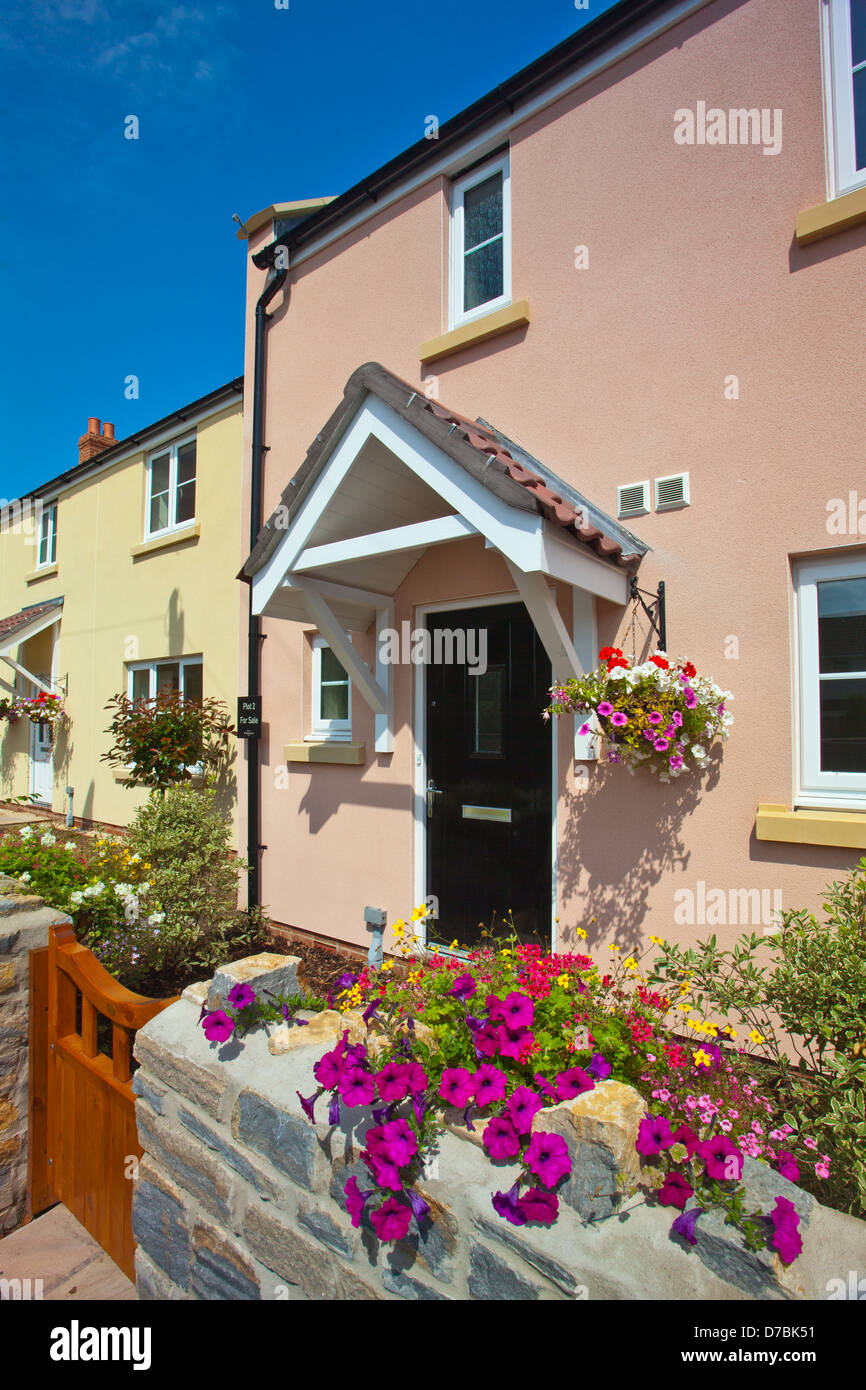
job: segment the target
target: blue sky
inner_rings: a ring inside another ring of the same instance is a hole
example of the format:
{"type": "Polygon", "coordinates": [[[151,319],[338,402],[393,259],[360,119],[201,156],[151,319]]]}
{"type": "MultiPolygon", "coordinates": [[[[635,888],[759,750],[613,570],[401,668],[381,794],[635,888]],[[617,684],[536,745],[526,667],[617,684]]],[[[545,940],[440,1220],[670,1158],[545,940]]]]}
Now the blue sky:
{"type": "Polygon", "coordinates": [[[277,9],[273,0],[199,0],[199,4],[139,3],[135,0],[7,0],[0,14],[0,121],[4,170],[0,186],[0,302],[2,309],[0,496],[10,498],[74,465],[89,415],[112,421],[121,439],[241,373],[246,245],[236,239],[232,213],[244,218],[273,202],[340,192],[423,136],[426,115],[445,120],[610,6],[614,0],[590,0],[589,10],[576,10],[573,0],[367,0],[289,0],[289,9],[277,9]],[[124,382],[132,374],[139,379],[139,399],[126,400],[124,382]],[[139,140],[123,138],[128,115],[139,117],[139,140]]]}

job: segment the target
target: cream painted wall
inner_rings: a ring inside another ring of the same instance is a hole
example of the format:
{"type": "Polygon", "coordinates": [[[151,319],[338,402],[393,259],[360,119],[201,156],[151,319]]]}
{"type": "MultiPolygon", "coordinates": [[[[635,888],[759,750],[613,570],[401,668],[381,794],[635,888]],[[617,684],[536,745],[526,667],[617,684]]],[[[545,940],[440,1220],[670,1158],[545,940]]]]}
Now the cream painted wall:
{"type": "MultiPolygon", "coordinates": [[[[242,406],[239,399],[196,426],[196,518],[202,526],[198,538],[135,557],[129,552],[144,539],[145,451],[122,461],[61,493],[58,509],[57,574],[28,584],[25,576],[34,570],[35,552],[22,535],[0,534],[0,611],[5,617],[23,607],[61,596],[64,600],[55,666],[58,677],[66,677],[70,729],[59,735],[55,759],[54,810],[66,810],[65,786],[75,786],[75,815],[116,825],[126,825],[147,794],[117,782],[113,768],[99,758],[109,748],[107,699],[126,688],[126,663],[202,654],[204,694],[226,701],[234,720],[238,675],[237,573],[241,559],[238,523],[241,481],[242,406]]],[[[29,757],[26,725],[22,721],[4,733],[0,747],[0,796],[17,795],[28,791],[29,757]]],[[[47,658],[48,634],[30,640],[17,659],[32,670],[47,658]]]]}
{"type": "MultiPolygon", "coordinates": [[[[793,789],[792,556],[866,545],[866,537],[831,535],[826,505],[863,484],[863,343],[866,229],[861,226],[801,249],[793,238],[797,214],[826,198],[818,3],[814,0],[717,0],[512,132],[513,297],[530,299],[530,328],[422,367],[418,346],[444,329],[446,186],[438,177],[291,271],[290,294],[276,300],[268,338],[266,509],[273,507],[358,365],[376,359],[420,389],[433,378],[441,400],[468,416],[483,415],[615,516],[617,485],[689,471],[692,502],[686,510],[644,516],[632,526],[653,547],[641,570],[642,588],[668,583],[668,647],[734,690],[736,723],[717,778],[700,794],[596,768],[583,789],[561,738],[559,915],[564,943],[583,925],[595,946],[639,943],[648,932],[694,939],[711,929],[674,924],[675,893],[681,888],[779,889],[784,906],[818,907],[823,886],[857,862],[856,851],[756,841],[753,824],[759,801],[791,803],[793,789]],[[674,112],[697,104],[778,109],[783,113],[782,153],[766,157],[758,146],[682,146],[674,143],[674,112]],[[575,247],[589,247],[589,269],[575,269],[575,247]],[[739,398],[726,399],[726,378],[739,379],[739,398]]],[[[278,788],[282,742],[301,736],[302,635],[296,626],[268,619],[263,657],[267,764],[263,777],[264,897],[279,920],[323,934],[365,940],[360,918],[365,902],[387,907],[392,920],[411,906],[413,849],[411,676],[397,671],[397,747],[388,759],[372,754],[371,720],[359,699],[357,737],[368,741],[365,767],[290,766],[287,787],[278,788]]],[[[495,591],[494,561],[465,561],[465,543],[430,553],[411,573],[397,595],[398,619],[418,603],[495,591]]],[[[630,646],[626,614],[600,604],[599,640],[630,646]]],[[[249,265],[246,353],[252,352],[252,310],[265,275],[249,265]]],[[[269,239],[265,228],[250,246],[254,252],[269,239]]]]}

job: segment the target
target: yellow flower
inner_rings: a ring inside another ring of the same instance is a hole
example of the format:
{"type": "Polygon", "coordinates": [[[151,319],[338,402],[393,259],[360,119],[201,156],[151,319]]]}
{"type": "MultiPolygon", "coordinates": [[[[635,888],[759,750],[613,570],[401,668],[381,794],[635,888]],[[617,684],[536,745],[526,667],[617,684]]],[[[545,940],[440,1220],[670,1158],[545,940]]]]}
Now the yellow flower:
{"type": "Polygon", "coordinates": [[[413,985],[419,985],[422,979],[422,972],[420,971],[409,972],[408,979],[409,983],[413,985]]]}
{"type": "Polygon", "coordinates": [[[757,1030],[753,1030],[748,1036],[749,1040],[757,1044],[761,1044],[765,1042],[765,1038],[757,1030]]]}
{"type": "Polygon", "coordinates": [[[710,1037],[716,1037],[718,1033],[718,1027],[714,1024],[707,1022],[704,1029],[705,1033],[710,1037]]]}
{"type": "Polygon", "coordinates": [[[638,964],[633,956],[628,956],[623,962],[624,966],[629,969],[638,969],[638,964]]]}
{"type": "Polygon", "coordinates": [[[621,948],[615,944],[610,944],[608,949],[613,952],[620,952],[621,948]]]}
{"type": "Polygon", "coordinates": [[[458,939],[455,938],[452,942],[449,949],[454,950],[458,948],[459,944],[458,939]]]}
{"type": "Polygon", "coordinates": [[[722,1032],[727,1033],[732,1040],[735,1040],[737,1036],[737,1031],[729,1025],[726,1025],[722,1032]]]}
{"type": "Polygon", "coordinates": [[[686,1020],[687,1025],[695,1031],[699,1032],[703,1031],[703,1026],[700,1020],[690,1019],[686,1020]]]}
{"type": "Polygon", "coordinates": [[[664,939],[654,935],[649,935],[649,941],[656,945],[663,946],[665,943],[664,939]]]}
{"type": "Polygon", "coordinates": [[[393,958],[387,958],[383,963],[380,969],[384,971],[393,969],[395,963],[393,958]]]}
{"type": "Polygon", "coordinates": [[[504,957],[510,957],[511,953],[510,949],[505,948],[500,951],[500,955],[504,957]]]}
{"type": "Polygon", "coordinates": [[[567,987],[570,983],[570,977],[566,972],[557,978],[556,983],[563,987],[567,987]]]}
{"type": "Polygon", "coordinates": [[[712,1063],[712,1059],[703,1049],[699,1049],[693,1053],[693,1055],[696,1065],[703,1065],[710,1066],[712,1063]]]}
{"type": "Polygon", "coordinates": [[[583,939],[587,939],[587,934],[585,930],[581,929],[576,929],[576,934],[579,938],[583,939]]]}

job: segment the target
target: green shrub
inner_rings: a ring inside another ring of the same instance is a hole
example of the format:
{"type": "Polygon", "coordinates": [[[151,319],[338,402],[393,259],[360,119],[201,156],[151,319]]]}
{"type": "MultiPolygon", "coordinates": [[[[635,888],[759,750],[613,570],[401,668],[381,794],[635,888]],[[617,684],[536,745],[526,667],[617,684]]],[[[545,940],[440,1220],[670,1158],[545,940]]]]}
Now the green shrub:
{"type": "Polygon", "coordinates": [[[157,901],[165,918],[149,957],[152,968],[172,976],[182,968],[208,970],[222,955],[238,926],[237,895],[240,865],[231,850],[231,821],[216,808],[214,793],[180,785],[155,793],[137,813],[129,829],[129,845],[148,865],[153,900],[157,901]]]}
{"type": "Polygon", "coordinates": [[[26,825],[0,838],[0,873],[22,881],[32,893],[41,896],[52,906],[63,907],[72,891],[87,884],[89,880],[87,860],[81,850],[81,846],[68,836],[58,839],[49,824],[44,823],[33,827],[26,825]]]}
{"type": "Polygon", "coordinates": [[[735,1014],[762,1037],[761,1052],[775,1089],[778,1122],[790,1125],[801,1140],[797,1157],[808,1161],[802,1180],[824,1201],[861,1215],[866,1214],[866,857],[845,881],[831,883],[824,898],[826,922],[801,909],[781,913],[778,933],[767,936],[743,935],[730,951],[719,950],[715,936],[689,950],[667,945],[652,978],[669,986],[688,977],[695,1006],[705,1013],[735,1014]],[[817,1187],[810,1176],[826,1152],[830,1157],[830,1177],[817,1187]]]}

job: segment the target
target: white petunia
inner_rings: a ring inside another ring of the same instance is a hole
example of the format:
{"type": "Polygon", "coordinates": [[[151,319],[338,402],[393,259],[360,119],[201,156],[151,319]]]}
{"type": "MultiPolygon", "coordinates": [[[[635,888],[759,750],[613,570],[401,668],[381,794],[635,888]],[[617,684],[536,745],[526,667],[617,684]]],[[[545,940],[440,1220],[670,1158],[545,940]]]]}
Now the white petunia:
{"type": "Polygon", "coordinates": [[[44,846],[50,846],[56,844],[56,837],[50,832],[46,832],[41,838],[40,843],[44,846]]]}

